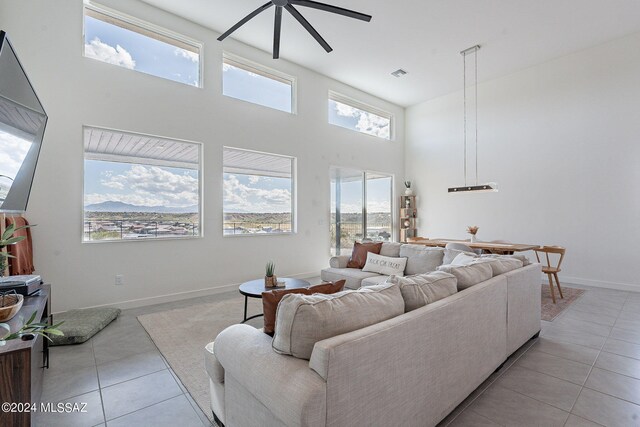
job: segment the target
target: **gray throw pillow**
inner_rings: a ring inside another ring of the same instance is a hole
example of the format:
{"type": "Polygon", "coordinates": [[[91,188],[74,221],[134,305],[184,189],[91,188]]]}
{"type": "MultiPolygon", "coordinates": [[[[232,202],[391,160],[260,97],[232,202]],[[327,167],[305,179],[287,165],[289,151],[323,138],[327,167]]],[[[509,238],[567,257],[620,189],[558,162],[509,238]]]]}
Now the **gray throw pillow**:
{"type": "Polygon", "coordinates": [[[471,264],[462,266],[450,265],[443,265],[438,267],[438,271],[443,271],[454,275],[457,279],[457,287],[458,291],[461,291],[479,283],[491,279],[493,276],[493,271],[490,262],[477,262],[471,264]]]}
{"type": "Polygon", "coordinates": [[[432,248],[419,245],[405,244],[400,247],[399,256],[407,258],[407,264],[405,270],[405,275],[412,275],[428,273],[437,269],[437,267],[443,263],[444,250],[441,248],[432,248]]]}
{"type": "Polygon", "coordinates": [[[405,303],[405,312],[408,312],[440,300],[456,293],[457,291],[457,280],[455,276],[445,272],[435,271],[430,273],[406,277],[390,276],[387,282],[400,285],[400,290],[405,303]]]}
{"type": "Polygon", "coordinates": [[[449,249],[445,248],[444,250],[444,254],[443,258],[442,265],[447,265],[451,264],[456,257],[458,255],[462,253],[466,254],[470,256],[478,257],[478,255],[472,252],[463,251],[454,249],[449,249]]]}

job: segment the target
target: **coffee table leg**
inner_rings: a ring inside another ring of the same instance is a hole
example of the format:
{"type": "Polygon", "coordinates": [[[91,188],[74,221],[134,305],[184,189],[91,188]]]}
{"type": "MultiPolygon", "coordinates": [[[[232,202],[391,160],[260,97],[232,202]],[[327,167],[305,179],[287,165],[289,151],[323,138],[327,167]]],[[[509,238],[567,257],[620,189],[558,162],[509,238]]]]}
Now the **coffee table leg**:
{"type": "Polygon", "coordinates": [[[248,320],[247,317],[247,311],[248,305],[247,307],[248,302],[248,298],[245,294],[244,309],[244,314],[242,323],[244,323],[248,320]]]}

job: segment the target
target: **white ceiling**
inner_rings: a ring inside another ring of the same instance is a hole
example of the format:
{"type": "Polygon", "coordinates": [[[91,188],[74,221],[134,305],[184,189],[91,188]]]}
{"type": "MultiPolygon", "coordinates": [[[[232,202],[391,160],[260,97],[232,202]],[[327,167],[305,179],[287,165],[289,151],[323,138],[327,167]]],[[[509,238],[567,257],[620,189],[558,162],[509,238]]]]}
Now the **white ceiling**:
{"type": "MultiPolygon", "coordinates": [[[[281,57],[400,105],[407,106],[462,89],[462,61],[459,51],[476,44],[483,45],[478,57],[480,81],[491,79],[632,33],[640,31],[640,0],[635,0],[369,0],[323,0],[323,2],[373,15],[371,24],[312,9],[297,7],[335,50],[328,55],[288,13],[284,12],[281,57]],[[406,69],[410,73],[401,79],[389,74],[399,68],[406,69]]],[[[210,28],[220,34],[266,1],[259,0],[142,0],[150,4],[210,28]]],[[[272,47],[274,9],[270,8],[230,36],[242,42],[270,52],[272,47]]]]}

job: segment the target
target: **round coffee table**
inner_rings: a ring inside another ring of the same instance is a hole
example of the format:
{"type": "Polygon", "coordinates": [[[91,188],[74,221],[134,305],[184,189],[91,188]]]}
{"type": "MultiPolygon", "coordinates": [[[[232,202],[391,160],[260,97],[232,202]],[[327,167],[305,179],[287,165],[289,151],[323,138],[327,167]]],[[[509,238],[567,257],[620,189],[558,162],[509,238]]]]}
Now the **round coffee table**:
{"type": "Polygon", "coordinates": [[[278,289],[290,289],[305,288],[310,286],[309,282],[305,280],[292,278],[280,278],[279,276],[278,281],[285,281],[285,287],[271,288],[266,288],[265,286],[264,279],[258,279],[242,283],[239,288],[239,292],[245,297],[244,308],[244,320],[240,323],[244,323],[251,319],[263,316],[262,313],[247,318],[247,310],[248,298],[262,298],[262,292],[278,289]]]}

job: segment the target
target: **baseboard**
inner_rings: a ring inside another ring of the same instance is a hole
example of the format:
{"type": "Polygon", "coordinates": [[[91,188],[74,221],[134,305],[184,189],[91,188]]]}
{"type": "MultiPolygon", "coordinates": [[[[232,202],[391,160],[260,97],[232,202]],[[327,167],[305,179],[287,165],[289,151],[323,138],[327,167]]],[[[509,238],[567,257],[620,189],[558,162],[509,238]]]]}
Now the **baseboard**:
{"type": "MultiPolygon", "coordinates": [[[[573,284],[593,287],[600,288],[636,292],[640,292],[640,284],[635,285],[626,283],[595,280],[575,277],[559,275],[560,283],[573,284]]],[[[545,283],[548,279],[546,274],[543,274],[543,283],[545,283]]]]}
{"type": "MultiPolygon", "coordinates": [[[[237,291],[240,283],[234,283],[232,284],[224,285],[197,290],[187,291],[157,296],[148,297],[111,303],[91,306],[82,308],[115,307],[122,309],[129,309],[177,301],[218,294],[231,291],[237,291]]],[[[285,276],[287,277],[303,279],[307,279],[319,276],[319,272],[311,272],[289,275],[285,276]]]]}

